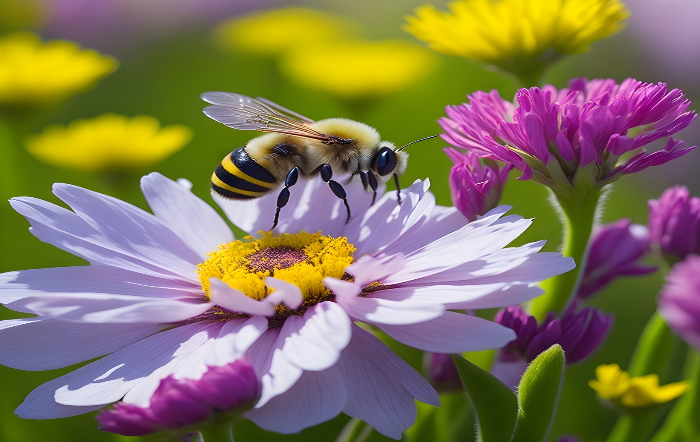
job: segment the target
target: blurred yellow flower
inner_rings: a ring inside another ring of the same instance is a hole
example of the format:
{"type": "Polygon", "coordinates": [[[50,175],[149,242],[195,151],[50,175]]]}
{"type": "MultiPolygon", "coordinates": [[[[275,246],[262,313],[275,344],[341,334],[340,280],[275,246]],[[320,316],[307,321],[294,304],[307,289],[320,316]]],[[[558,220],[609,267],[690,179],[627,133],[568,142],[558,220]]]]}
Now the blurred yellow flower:
{"type": "Polygon", "coordinates": [[[221,46],[256,53],[270,55],[279,54],[293,48],[305,48],[309,45],[331,40],[336,40],[354,37],[362,32],[361,27],[356,23],[343,17],[312,9],[297,7],[291,7],[253,13],[249,15],[229,20],[219,25],[215,31],[215,38],[221,46]]]}
{"type": "Polygon", "coordinates": [[[191,140],[193,134],[190,128],[179,125],[172,125],[161,128],[159,122],[151,116],[136,116],[131,118],[114,114],[105,114],[91,120],[75,120],[66,127],[59,125],[52,125],[45,128],[41,134],[28,137],[25,141],[28,150],[41,161],[57,166],[91,172],[119,171],[151,165],[175,153],[191,140]]]}
{"type": "Polygon", "coordinates": [[[417,45],[408,42],[387,40],[378,42],[360,41],[342,41],[319,43],[311,47],[291,50],[285,54],[281,62],[281,68],[287,75],[303,84],[328,91],[347,98],[360,98],[392,92],[406,87],[422,78],[434,70],[438,60],[432,53],[417,45]]]}
{"type": "Polygon", "coordinates": [[[0,106],[11,105],[24,107],[52,102],[89,88],[100,78],[116,69],[118,63],[114,58],[102,55],[95,51],[82,49],[73,42],[58,40],[43,42],[37,35],[24,32],[17,32],[0,38],[0,106]]]}
{"type": "Polygon", "coordinates": [[[626,372],[621,370],[617,364],[601,365],[596,368],[596,380],[589,381],[589,386],[594,389],[601,398],[612,402],[624,408],[640,408],[663,403],[673,400],[685,392],[689,387],[688,382],[678,382],[659,386],[659,377],[655,374],[637,377],[632,377],[626,372]]]}
{"type": "Polygon", "coordinates": [[[549,64],[563,55],[587,51],[591,43],[614,34],[623,28],[623,22],[629,15],[629,11],[620,0],[459,0],[449,3],[450,12],[438,11],[432,4],[416,8],[416,16],[407,17],[408,24],[403,28],[419,39],[428,43],[432,49],[438,52],[475,59],[518,74],[522,71],[531,71],[549,64]]]}

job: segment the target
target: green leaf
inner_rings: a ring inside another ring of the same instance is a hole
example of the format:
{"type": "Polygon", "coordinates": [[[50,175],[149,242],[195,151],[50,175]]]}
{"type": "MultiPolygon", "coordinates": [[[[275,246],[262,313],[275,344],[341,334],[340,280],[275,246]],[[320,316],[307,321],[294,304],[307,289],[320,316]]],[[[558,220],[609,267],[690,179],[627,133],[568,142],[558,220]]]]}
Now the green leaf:
{"type": "Polygon", "coordinates": [[[516,397],[510,389],[492,375],[461,357],[456,355],[451,355],[459,371],[461,380],[472,402],[476,414],[481,442],[506,442],[511,440],[518,415],[518,406],[516,397]]]}
{"type": "Polygon", "coordinates": [[[560,345],[555,344],[541,354],[531,362],[523,376],[518,388],[518,400],[519,404],[518,423],[512,442],[540,442],[545,439],[552,425],[563,382],[565,363],[564,351],[560,345]]]}

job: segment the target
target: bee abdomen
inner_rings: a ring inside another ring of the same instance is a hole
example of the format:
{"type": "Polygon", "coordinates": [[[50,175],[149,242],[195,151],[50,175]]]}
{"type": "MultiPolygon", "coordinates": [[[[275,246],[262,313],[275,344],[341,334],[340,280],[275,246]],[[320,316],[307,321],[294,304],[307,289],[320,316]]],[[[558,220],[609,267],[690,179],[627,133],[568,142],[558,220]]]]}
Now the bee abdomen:
{"type": "Polygon", "coordinates": [[[222,162],[218,165],[212,176],[211,183],[212,190],[224,198],[235,199],[252,199],[260,197],[269,192],[277,186],[277,179],[268,171],[257,163],[249,156],[244,147],[235,150],[224,158],[222,162]]]}

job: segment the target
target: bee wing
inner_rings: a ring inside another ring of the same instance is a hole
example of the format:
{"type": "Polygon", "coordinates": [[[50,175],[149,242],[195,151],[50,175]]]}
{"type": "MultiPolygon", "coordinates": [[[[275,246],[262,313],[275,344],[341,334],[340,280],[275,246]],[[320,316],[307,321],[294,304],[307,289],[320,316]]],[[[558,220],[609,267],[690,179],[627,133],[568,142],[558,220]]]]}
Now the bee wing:
{"type": "Polygon", "coordinates": [[[314,121],[300,115],[265,99],[256,99],[239,94],[224,92],[208,92],[201,95],[203,100],[214,105],[204,108],[205,115],[223,124],[236,129],[245,130],[254,130],[264,132],[273,132],[315,139],[332,143],[333,138],[314,130],[308,126],[314,121]]]}

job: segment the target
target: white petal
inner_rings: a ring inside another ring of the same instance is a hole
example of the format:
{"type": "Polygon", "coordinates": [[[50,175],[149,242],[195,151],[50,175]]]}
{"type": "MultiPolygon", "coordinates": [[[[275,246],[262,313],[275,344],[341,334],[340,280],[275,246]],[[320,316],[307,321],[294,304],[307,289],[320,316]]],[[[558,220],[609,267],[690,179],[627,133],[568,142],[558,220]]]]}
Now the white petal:
{"type": "Polygon", "coordinates": [[[279,329],[269,329],[247,350],[245,358],[253,367],[257,376],[261,379],[262,389],[260,399],[254,408],[260,408],[272,398],[288,391],[299,379],[303,371],[284,357],[282,348],[287,335],[281,334],[279,329]]]}
{"type": "Polygon", "coordinates": [[[347,399],[347,390],[341,374],[335,367],[319,372],[305,372],[294,386],[287,392],[272,399],[261,408],[257,408],[244,413],[244,416],[250,419],[263,429],[285,434],[296,433],[306,428],[334,418],[342,411],[347,399]]]}
{"type": "Polygon", "coordinates": [[[441,272],[457,266],[469,261],[483,257],[500,250],[526,230],[533,220],[506,218],[486,226],[479,226],[481,219],[477,220],[454,232],[450,233],[410,254],[405,257],[406,268],[385,279],[385,284],[398,284],[441,272]]]}
{"type": "MultiPolygon", "coordinates": [[[[322,230],[324,235],[338,236],[345,229],[346,210],[342,200],[335,197],[327,184],[317,177],[306,179],[300,179],[290,190],[291,195],[287,206],[281,210],[278,226],[274,230],[278,233],[297,233],[302,230],[312,232],[322,230]]],[[[260,198],[246,201],[227,200],[216,196],[213,197],[234,225],[256,237],[259,230],[268,231],[272,226],[276,209],[276,202],[280,188],[260,198]]],[[[368,209],[372,198],[371,193],[365,192],[358,179],[343,185],[346,191],[352,217],[359,217],[368,209]]],[[[341,177],[333,177],[339,182],[344,182],[341,177]]]]}
{"type": "Polygon", "coordinates": [[[136,296],[143,296],[149,298],[181,298],[191,296],[198,297],[201,293],[201,286],[175,280],[154,277],[133,272],[118,268],[102,266],[79,266],[77,267],[53,268],[23,270],[0,274],[0,303],[7,303],[30,296],[39,296],[44,295],[51,296],[64,292],[70,293],[101,294],[116,294],[136,296]]]}
{"type": "Polygon", "coordinates": [[[75,204],[76,194],[66,198],[66,188],[86,197],[83,204],[89,201],[97,220],[89,218],[81,212],[84,217],[55,205],[35,198],[14,198],[10,201],[13,208],[28,219],[32,225],[31,232],[39,239],[87,260],[91,263],[121,268],[144,274],[181,280],[196,283],[196,265],[200,258],[184,244],[179,238],[152,215],[118,200],[83,189],[57,185],[57,194],[75,204]]]}
{"type": "Polygon", "coordinates": [[[239,312],[254,315],[260,315],[270,317],[275,315],[275,307],[269,303],[264,301],[259,301],[249,297],[240,291],[232,288],[228,284],[221,280],[216,278],[210,278],[211,287],[210,290],[210,298],[213,303],[233,312],[239,312]]]}
{"type": "Polygon", "coordinates": [[[194,303],[170,299],[148,298],[137,296],[88,293],[60,293],[50,296],[26,297],[7,304],[8,308],[18,311],[29,312],[66,321],[101,323],[132,323],[136,322],[153,323],[163,323],[180,321],[191,318],[205,312],[212,307],[212,303],[194,303]]]}
{"type": "Polygon", "coordinates": [[[351,339],[351,321],[345,312],[338,304],[330,302],[322,302],[306,311],[302,317],[292,316],[287,319],[283,327],[282,334],[287,332],[288,336],[284,343],[283,352],[286,359],[303,370],[322,371],[334,365],[337,361],[341,352],[351,339]]]}
{"type": "Polygon", "coordinates": [[[353,325],[353,338],[343,353],[337,366],[342,373],[347,386],[348,398],[347,404],[343,411],[351,416],[360,418],[386,436],[396,439],[401,438],[401,433],[415,421],[416,413],[414,398],[433,405],[439,405],[439,398],[434,389],[412,368],[377,339],[358,327],[353,325]]]}
{"type": "Polygon", "coordinates": [[[185,356],[200,344],[197,334],[203,327],[200,323],[179,327],[150,336],[74,371],[44,384],[33,390],[15,412],[20,417],[27,419],[50,419],[77,415],[95,410],[107,404],[120,400],[129,389],[158,368],[168,363],[176,355],[185,356]]]}
{"type": "Polygon", "coordinates": [[[544,290],[535,284],[529,285],[517,285],[507,286],[501,290],[489,294],[485,296],[468,301],[451,303],[446,307],[449,309],[461,309],[472,310],[488,308],[499,308],[522,303],[530,300],[544,293],[544,290]]]}
{"type": "Polygon", "coordinates": [[[429,183],[425,181],[416,181],[412,186],[402,192],[403,200],[401,206],[397,204],[395,193],[390,191],[381,198],[361,216],[351,219],[345,231],[346,235],[351,243],[357,247],[356,255],[373,254],[377,253],[400,237],[403,232],[411,227],[430,207],[430,197],[427,198],[424,205],[420,205],[426,195],[432,196],[428,191],[429,183]]]}
{"type": "Polygon", "coordinates": [[[204,260],[210,252],[215,251],[219,245],[231,242],[235,239],[231,230],[226,223],[211,206],[193,194],[190,190],[158,173],[152,173],[141,179],[141,188],[151,209],[161,222],[174,232],[193,250],[204,260]]]}
{"type": "Polygon", "coordinates": [[[515,332],[511,329],[490,321],[477,317],[448,311],[441,317],[433,320],[417,324],[403,325],[379,325],[377,326],[397,341],[421,350],[439,353],[460,353],[466,351],[476,351],[503,347],[509,342],[516,338],[515,332]]]}
{"type": "Polygon", "coordinates": [[[276,289],[263,300],[275,306],[277,306],[283,303],[288,307],[292,309],[298,309],[303,303],[304,299],[300,288],[296,285],[283,280],[272,277],[265,277],[265,284],[270,287],[276,289]]]}
{"type": "Polygon", "coordinates": [[[62,380],[59,387],[55,392],[55,401],[65,405],[74,405],[78,406],[106,404],[118,401],[139,382],[161,367],[176,363],[181,358],[186,358],[209,339],[212,333],[217,333],[221,325],[215,324],[196,323],[164,331],[148,337],[70,373],[60,378],[62,380]]]}
{"type": "Polygon", "coordinates": [[[66,322],[45,318],[28,318],[19,320],[0,322],[0,364],[23,370],[48,370],[68,366],[104,355],[158,332],[163,326],[151,324],[124,325],[120,324],[87,324],[66,322]],[[24,326],[6,327],[18,322],[24,326]]]}
{"type": "Polygon", "coordinates": [[[332,278],[324,278],[324,284],[334,292],[338,304],[354,319],[372,323],[397,324],[407,324],[427,321],[441,316],[446,309],[438,303],[424,303],[418,306],[399,301],[393,301],[377,298],[361,297],[357,296],[361,289],[353,283],[332,278]]]}
{"type": "Polygon", "coordinates": [[[402,253],[377,259],[367,255],[361,257],[355,262],[346,268],[346,272],[354,277],[354,283],[362,287],[374,282],[384,280],[385,277],[401,270],[404,266],[402,253]]]}
{"type": "Polygon", "coordinates": [[[229,320],[223,326],[219,334],[214,340],[214,347],[207,357],[206,363],[211,366],[222,366],[232,362],[243,357],[245,353],[252,345],[268,328],[268,320],[260,316],[254,316],[246,319],[236,320],[229,320]]]}
{"type": "Polygon", "coordinates": [[[400,239],[394,242],[381,251],[385,254],[406,253],[416,250],[436,240],[445,235],[453,232],[465,226],[469,221],[456,208],[433,205],[430,211],[417,223],[412,226],[410,230],[403,232],[400,239]]]}
{"type": "Polygon", "coordinates": [[[455,285],[413,286],[404,286],[392,287],[372,293],[364,299],[380,299],[405,304],[407,308],[424,308],[433,305],[444,305],[481,299],[491,294],[503,289],[506,285],[505,283],[495,283],[491,284],[455,285]]]}

